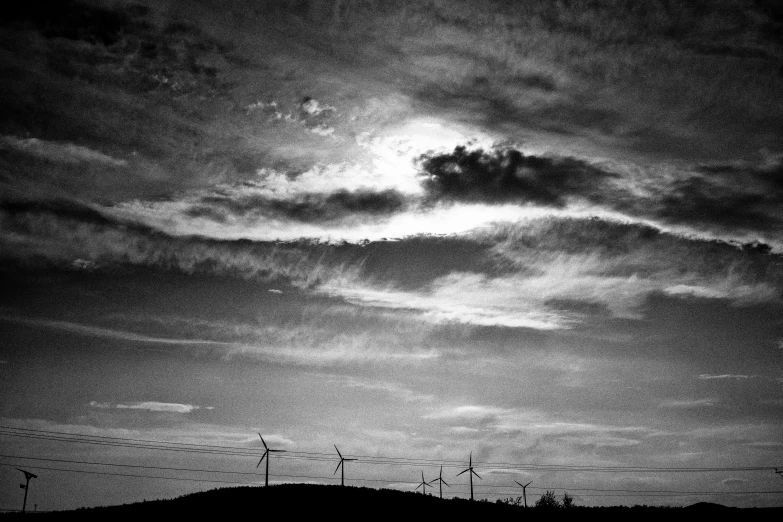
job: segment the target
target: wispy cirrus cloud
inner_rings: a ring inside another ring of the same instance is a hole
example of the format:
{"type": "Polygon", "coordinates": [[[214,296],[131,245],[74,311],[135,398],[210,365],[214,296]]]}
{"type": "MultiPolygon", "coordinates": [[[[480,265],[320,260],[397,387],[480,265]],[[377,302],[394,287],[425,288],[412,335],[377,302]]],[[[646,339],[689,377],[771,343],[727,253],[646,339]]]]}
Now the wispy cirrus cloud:
{"type": "Polygon", "coordinates": [[[663,408],[685,409],[709,407],[715,406],[719,401],[714,398],[702,398],[700,399],[671,399],[663,401],[658,405],[663,408]]]}
{"type": "MultiPolygon", "coordinates": [[[[62,432],[73,434],[127,438],[150,438],[156,440],[195,444],[227,445],[245,447],[255,447],[256,443],[260,444],[257,434],[249,434],[247,427],[238,427],[196,422],[181,424],[141,428],[119,427],[114,424],[108,425],[96,424],[84,419],[79,419],[72,422],[62,422],[41,418],[17,418],[1,417],[0,421],[6,426],[18,428],[62,432]]],[[[101,406],[108,406],[112,407],[117,403],[95,402],[101,406]]],[[[193,406],[174,403],[166,403],[181,406],[193,406]]]]}
{"type": "Polygon", "coordinates": [[[754,378],[759,376],[755,375],[733,374],[701,374],[696,377],[701,380],[745,380],[754,378]]]}
{"type": "Polygon", "coordinates": [[[123,159],[118,159],[87,147],[65,142],[66,143],[48,141],[35,138],[26,138],[22,139],[11,136],[1,136],[0,141],[0,147],[23,153],[49,161],[63,163],[90,163],[110,167],[125,167],[128,163],[123,159]]]}
{"type": "Polygon", "coordinates": [[[343,335],[331,333],[325,338],[311,328],[301,327],[294,332],[278,330],[276,337],[277,343],[271,343],[269,338],[253,342],[236,343],[224,353],[224,358],[241,357],[248,357],[280,364],[289,364],[301,366],[327,367],[336,365],[367,364],[371,365],[386,364],[404,365],[409,364],[421,364],[439,359],[443,354],[439,349],[405,346],[394,340],[386,343],[379,343],[377,336],[369,334],[343,335]]]}
{"type": "Polygon", "coordinates": [[[602,436],[588,435],[586,436],[569,436],[559,437],[555,440],[563,442],[570,445],[593,447],[619,447],[636,446],[642,442],[638,439],[634,439],[625,437],[609,436],[602,436]]]}
{"type": "Polygon", "coordinates": [[[169,345],[184,345],[232,346],[233,343],[200,339],[155,337],[126,331],[83,324],[68,321],[1,315],[0,320],[31,326],[60,330],[82,335],[133,342],[169,345]]]}
{"type": "Polygon", "coordinates": [[[350,388],[355,388],[368,391],[375,391],[384,393],[406,402],[429,402],[433,401],[435,397],[433,395],[420,393],[406,387],[399,383],[390,381],[380,380],[375,380],[350,376],[345,376],[332,379],[337,383],[350,388]]]}
{"type": "Polygon", "coordinates": [[[111,403],[92,401],[88,405],[93,408],[104,409],[135,410],[141,410],[153,412],[178,413],[183,414],[190,413],[196,410],[203,409],[210,410],[215,408],[188,404],[170,403],[151,401],[134,402],[125,404],[121,403],[111,403]]]}
{"type": "Polygon", "coordinates": [[[466,203],[453,205],[439,204],[424,208],[415,206],[395,192],[348,193],[339,191],[325,196],[299,196],[285,200],[268,200],[246,212],[232,212],[225,203],[178,201],[160,202],[133,201],[100,210],[107,215],[122,221],[136,222],[173,236],[190,235],[222,240],[291,241],[306,239],[333,242],[347,241],[353,243],[403,238],[425,234],[438,235],[459,234],[497,222],[510,221],[550,214],[550,210],[518,205],[493,205],[466,203]]]}
{"type": "MultiPolygon", "coordinates": [[[[207,349],[215,355],[225,359],[244,357],[265,360],[273,363],[320,367],[347,364],[420,363],[438,359],[442,354],[441,349],[412,347],[391,335],[374,335],[367,332],[338,332],[318,326],[305,324],[295,327],[287,326],[241,327],[233,328],[227,325],[206,325],[205,331],[215,336],[215,340],[153,336],[66,321],[3,315],[0,320],[37,327],[58,329],[76,334],[131,342],[207,349]]],[[[416,394],[390,383],[375,384],[375,388],[415,400],[428,400],[428,396],[416,394]]],[[[351,381],[354,386],[374,386],[363,381],[351,381]]]]}
{"type": "Polygon", "coordinates": [[[518,272],[496,277],[478,273],[453,273],[436,279],[423,288],[413,291],[345,281],[335,284],[326,281],[317,289],[330,295],[338,295],[354,303],[375,307],[419,311],[423,320],[442,323],[451,322],[488,326],[501,326],[551,330],[571,328],[586,318],[585,311],[576,304],[597,305],[614,317],[637,318],[642,316],[642,306],[647,298],[656,293],[679,297],[693,297],[692,293],[670,292],[671,288],[682,282],[699,282],[700,287],[711,289],[710,298],[721,298],[740,305],[778,301],[778,291],[774,285],[753,282],[735,274],[704,274],[675,271],[673,267],[660,266],[643,272],[636,265],[635,260],[622,257],[609,258],[595,254],[532,253],[514,256],[520,267],[518,272]]]}
{"type": "Polygon", "coordinates": [[[727,478],[720,481],[722,485],[731,487],[736,486],[741,486],[746,484],[749,482],[747,479],[737,478],[727,478]]]}
{"type": "Polygon", "coordinates": [[[550,330],[568,327],[570,320],[566,317],[544,307],[538,308],[527,300],[520,281],[513,279],[489,279],[481,274],[452,274],[433,282],[427,290],[417,292],[403,291],[358,285],[336,285],[327,283],[319,287],[319,291],[346,299],[350,302],[372,307],[417,311],[423,320],[438,323],[452,322],[486,326],[503,326],[550,330]]]}
{"type": "Polygon", "coordinates": [[[70,265],[76,260],[98,263],[141,265],[173,268],[189,273],[204,270],[243,278],[265,280],[290,279],[302,286],[308,286],[328,271],[333,278],[341,270],[355,270],[359,267],[348,267],[341,259],[331,266],[327,250],[308,242],[292,243],[282,245],[269,242],[254,243],[210,240],[196,237],[174,237],[159,233],[147,227],[109,218],[90,207],[73,203],[24,203],[0,205],[0,217],[4,225],[0,234],[0,243],[9,248],[3,250],[3,254],[24,262],[28,260],[43,260],[70,265]]]}
{"type": "MultiPolygon", "coordinates": [[[[269,444],[280,446],[291,447],[296,446],[296,442],[281,434],[277,433],[265,433],[261,432],[259,435],[263,436],[265,441],[269,444]]],[[[259,437],[250,435],[247,439],[246,443],[253,447],[263,448],[263,444],[259,437]]]]}
{"type": "Polygon", "coordinates": [[[493,406],[473,404],[467,404],[442,408],[426,415],[425,418],[432,419],[466,419],[470,420],[493,419],[499,416],[507,416],[515,414],[516,410],[509,408],[505,408],[493,406]]]}
{"type": "MultiPolygon", "coordinates": [[[[405,264],[375,274],[364,264],[369,255],[355,249],[302,241],[286,243],[231,241],[189,236],[169,236],[143,225],[133,225],[88,207],[22,204],[4,205],[4,225],[0,238],[8,247],[4,255],[55,260],[65,264],[94,267],[109,262],[175,268],[188,273],[201,271],[263,281],[287,281],[297,287],[342,299],[359,306],[416,313],[423,321],[551,330],[569,328],[583,320],[589,305],[617,317],[639,318],[646,298],[657,293],[680,299],[724,299],[738,305],[778,302],[783,278],[773,256],[742,250],[729,244],[694,240],[665,234],[649,227],[596,220],[545,217],[492,226],[462,236],[482,250],[474,263],[419,275],[420,284],[403,288],[386,274],[405,274],[405,264]],[[718,255],[721,263],[708,262],[718,255]]],[[[443,208],[446,216],[464,207],[443,208]]],[[[428,219],[415,218],[426,227],[432,227],[428,219]]]]}
{"type": "Polygon", "coordinates": [[[475,404],[442,407],[423,415],[424,419],[446,426],[449,432],[459,435],[485,437],[489,434],[504,437],[521,436],[531,441],[538,440],[545,440],[570,446],[619,447],[637,446],[643,437],[662,434],[659,430],[637,425],[618,425],[583,422],[571,419],[565,416],[534,409],[514,408],[475,404]]]}

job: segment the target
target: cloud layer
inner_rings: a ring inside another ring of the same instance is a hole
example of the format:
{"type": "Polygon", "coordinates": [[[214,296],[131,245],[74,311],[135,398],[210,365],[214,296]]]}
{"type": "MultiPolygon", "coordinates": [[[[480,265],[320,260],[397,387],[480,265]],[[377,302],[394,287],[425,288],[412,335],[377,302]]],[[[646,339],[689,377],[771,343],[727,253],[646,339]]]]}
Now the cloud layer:
{"type": "MultiPolygon", "coordinates": [[[[127,404],[118,404],[102,403],[92,400],[89,404],[90,407],[102,409],[137,410],[141,410],[153,412],[159,412],[185,414],[190,413],[197,410],[205,407],[195,405],[152,401],[135,402],[127,404]]],[[[210,406],[204,409],[212,409],[210,406]]]]}

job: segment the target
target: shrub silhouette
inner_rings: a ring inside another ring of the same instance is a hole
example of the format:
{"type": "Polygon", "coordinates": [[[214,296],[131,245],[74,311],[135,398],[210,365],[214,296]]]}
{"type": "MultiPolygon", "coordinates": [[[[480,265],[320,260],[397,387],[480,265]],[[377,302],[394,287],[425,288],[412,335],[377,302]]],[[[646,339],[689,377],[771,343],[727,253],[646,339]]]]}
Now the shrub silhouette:
{"type": "Polygon", "coordinates": [[[536,501],[535,506],[537,508],[557,508],[562,507],[561,503],[556,499],[554,491],[550,491],[548,490],[536,501]]]}
{"type": "Polygon", "coordinates": [[[554,491],[548,491],[540,497],[535,503],[534,507],[547,508],[570,508],[575,507],[572,497],[566,492],[564,494],[562,502],[557,500],[554,491]]]}

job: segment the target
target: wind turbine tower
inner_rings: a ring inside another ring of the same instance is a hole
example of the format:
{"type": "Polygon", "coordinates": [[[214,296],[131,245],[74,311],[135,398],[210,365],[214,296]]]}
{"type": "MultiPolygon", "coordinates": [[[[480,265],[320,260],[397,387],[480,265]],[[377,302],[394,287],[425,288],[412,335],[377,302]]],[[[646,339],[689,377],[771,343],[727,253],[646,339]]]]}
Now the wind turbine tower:
{"type": "Polygon", "coordinates": [[[440,471],[438,478],[432,480],[434,481],[431,482],[439,482],[439,495],[442,500],[442,486],[444,483],[447,487],[451,487],[450,486],[442,477],[442,466],[441,464],[440,471]]]}
{"type": "Polygon", "coordinates": [[[523,496],[525,508],[527,508],[526,499],[526,487],[530,485],[533,482],[531,481],[524,485],[520,483],[517,481],[515,481],[517,484],[523,488],[523,496]]]}
{"type": "Polygon", "coordinates": [[[421,478],[422,478],[421,482],[417,485],[415,489],[417,489],[422,486],[422,492],[425,496],[426,494],[426,486],[431,484],[429,482],[425,481],[423,474],[423,470],[421,473],[421,478]]]}
{"type": "Polygon", "coordinates": [[[26,509],[26,502],[28,494],[29,486],[29,482],[31,478],[38,478],[37,475],[21,469],[16,467],[17,470],[22,472],[25,476],[26,482],[25,484],[20,484],[20,488],[24,489],[25,491],[23,503],[22,513],[24,513],[26,509]]]}
{"type": "Polygon", "coordinates": [[[256,467],[258,468],[263,460],[266,458],[265,484],[266,488],[268,485],[269,468],[270,452],[286,452],[286,450],[270,449],[266,444],[263,438],[259,432],[259,436],[261,439],[265,449],[265,451],[256,467]]]}
{"type": "Polygon", "coordinates": [[[338,448],[334,445],[340,459],[340,461],[337,466],[334,473],[335,475],[338,469],[342,470],[341,471],[341,486],[344,486],[344,471],[345,467],[344,462],[349,461],[354,461],[359,460],[354,458],[346,458],[341,455],[338,448]]]}
{"type": "Polygon", "coordinates": [[[472,451],[470,454],[469,467],[456,475],[458,476],[464,473],[469,472],[470,482],[470,500],[472,501],[474,500],[473,487],[473,474],[480,479],[482,478],[474,471],[472,464],[472,451]]]}

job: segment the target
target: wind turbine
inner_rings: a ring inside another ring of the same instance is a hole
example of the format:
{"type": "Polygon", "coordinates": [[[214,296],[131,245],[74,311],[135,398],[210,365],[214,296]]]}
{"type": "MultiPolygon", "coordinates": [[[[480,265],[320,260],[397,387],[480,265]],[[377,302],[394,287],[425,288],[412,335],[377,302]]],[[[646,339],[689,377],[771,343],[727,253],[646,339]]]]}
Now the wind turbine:
{"type": "Polygon", "coordinates": [[[472,451],[470,454],[469,467],[456,475],[458,476],[466,472],[471,472],[469,473],[470,481],[470,493],[471,491],[470,501],[474,500],[473,489],[473,478],[472,480],[473,474],[480,479],[482,478],[473,470],[472,461],[472,451]]]}
{"type": "Polygon", "coordinates": [[[442,500],[442,486],[444,483],[447,487],[451,487],[450,486],[446,481],[442,479],[442,466],[441,464],[440,471],[438,478],[432,480],[431,482],[439,482],[439,489],[440,497],[442,500]]]}
{"type": "Polygon", "coordinates": [[[344,468],[345,470],[344,462],[349,461],[354,461],[359,460],[354,458],[346,458],[341,455],[338,448],[334,445],[340,459],[340,461],[337,466],[333,474],[337,474],[336,473],[339,468],[341,471],[341,486],[344,486],[344,468]]]}
{"type": "Polygon", "coordinates": [[[26,482],[25,484],[20,484],[20,488],[25,490],[22,513],[24,513],[26,509],[26,503],[29,487],[29,482],[31,478],[38,478],[37,475],[21,469],[16,467],[17,470],[22,472],[25,476],[26,482]]]}
{"type": "Polygon", "coordinates": [[[429,482],[425,481],[423,474],[423,470],[421,473],[422,481],[417,485],[415,489],[417,489],[422,486],[422,492],[425,496],[426,494],[426,486],[431,484],[429,482]]]}
{"type": "Polygon", "coordinates": [[[517,481],[515,481],[517,484],[523,488],[523,495],[525,508],[527,508],[526,499],[526,487],[530,485],[532,482],[532,481],[527,484],[524,485],[520,483],[517,481]]]}
{"type": "Polygon", "coordinates": [[[259,432],[259,436],[261,439],[265,449],[265,451],[256,467],[258,468],[263,460],[266,458],[265,486],[268,486],[269,465],[270,455],[268,455],[272,452],[287,452],[284,450],[270,449],[266,444],[263,438],[259,432]]]}

